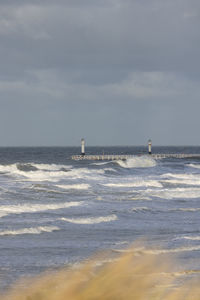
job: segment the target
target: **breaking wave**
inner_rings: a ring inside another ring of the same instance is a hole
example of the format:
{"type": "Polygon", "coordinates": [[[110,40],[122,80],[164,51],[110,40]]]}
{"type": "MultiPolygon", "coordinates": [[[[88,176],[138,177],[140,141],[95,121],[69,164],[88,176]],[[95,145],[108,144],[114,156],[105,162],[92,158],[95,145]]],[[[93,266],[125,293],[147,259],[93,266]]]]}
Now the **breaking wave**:
{"type": "Polygon", "coordinates": [[[135,207],[130,210],[137,212],[142,212],[148,211],[152,210],[147,207],[135,207]]]}
{"type": "Polygon", "coordinates": [[[70,165],[65,165],[49,164],[45,164],[27,163],[16,163],[14,164],[4,165],[0,165],[0,172],[5,173],[18,173],[18,171],[26,172],[31,171],[40,171],[38,170],[47,171],[55,171],[68,170],[72,168],[72,166],[70,165]]]}
{"type": "Polygon", "coordinates": [[[82,205],[82,202],[65,202],[67,203],[48,204],[34,204],[28,203],[30,204],[16,205],[5,205],[0,206],[0,217],[6,216],[12,214],[31,213],[43,211],[54,210],[62,209],[63,208],[67,208],[75,206],[79,206],[82,205]]]}
{"type": "Polygon", "coordinates": [[[152,195],[150,196],[166,199],[176,199],[180,198],[187,199],[192,198],[199,198],[200,196],[200,188],[176,188],[172,189],[162,189],[158,190],[148,189],[144,192],[148,195],[152,195]]]}
{"type": "Polygon", "coordinates": [[[43,232],[47,232],[49,233],[54,231],[59,230],[59,227],[53,226],[38,226],[40,227],[26,228],[15,230],[10,230],[0,231],[0,236],[11,235],[15,235],[32,234],[41,234],[43,232]]]}
{"type": "Polygon", "coordinates": [[[55,185],[60,188],[69,190],[71,189],[84,190],[88,190],[91,186],[88,184],[74,184],[70,185],[55,185]]]}
{"type": "MultiPolygon", "coordinates": [[[[199,251],[200,249],[200,245],[195,245],[197,246],[183,247],[177,248],[161,249],[157,248],[159,249],[152,248],[148,249],[146,247],[142,246],[136,247],[135,250],[136,254],[137,252],[137,256],[142,255],[157,255],[178,253],[195,251],[199,251]]],[[[113,249],[114,252],[121,253],[128,253],[132,251],[131,249],[113,249]]]]}
{"type": "Polygon", "coordinates": [[[180,208],[176,210],[188,212],[193,212],[200,211],[200,208],[180,208]]]}
{"type": "Polygon", "coordinates": [[[56,182],[62,179],[80,179],[84,178],[85,179],[98,180],[100,175],[104,174],[106,172],[103,170],[99,170],[84,168],[72,168],[72,166],[68,165],[45,164],[23,164],[15,163],[17,164],[5,165],[0,165],[0,173],[11,175],[24,180],[37,181],[49,181],[56,182]]]}
{"type": "Polygon", "coordinates": [[[157,181],[153,180],[145,180],[147,181],[143,180],[136,180],[133,182],[116,183],[111,183],[103,184],[104,186],[113,187],[139,187],[143,186],[148,187],[148,186],[157,187],[161,188],[162,186],[162,184],[157,181]]]}
{"type": "Polygon", "coordinates": [[[188,164],[189,167],[200,169],[200,164],[188,164]]]}
{"type": "Polygon", "coordinates": [[[136,157],[130,158],[125,161],[120,160],[116,161],[121,167],[126,168],[145,168],[152,167],[156,166],[156,161],[149,157],[143,156],[141,157],[136,157]]]}
{"type": "Polygon", "coordinates": [[[158,249],[148,250],[144,250],[144,253],[148,254],[152,254],[156,255],[170,253],[179,253],[183,252],[198,251],[200,250],[200,245],[195,246],[185,247],[184,247],[168,249],[158,249]]]}
{"type": "Polygon", "coordinates": [[[183,237],[178,237],[174,239],[184,239],[188,240],[199,241],[200,240],[200,236],[181,236],[183,237]]]}
{"type": "Polygon", "coordinates": [[[200,179],[200,174],[196,174],[180,173],[166,173],[160,176],[163,178],[167,178],[166,179],[170,178],[181,179],[186,180],[184,179],[189,180],[187,179],[193,180],[200,179]]]}
{"type": "Polygon", "coordinates": [[[99,162],[91,163],[91,165],[101,166],[102,165],[110,164],[112,162],[109,161],[107,162],[99,162]]]}
{"type": "Polygon", "coordinates": [[[168,183],[178,185],[176,184],[183,185],[200,185],[200,174],[186,174],[188,173],[181,174],[177,174],[167,173],[160,176],[165,180],[162,180],[162,183],[168,183]]]}
{"type": "Polygon", "coordinates": [[[113,215],[108,216],[104,217],[99,217],[83,218],[61,218],[62,221],[64,221],[76,224],[96,224],[104,222],[109,222],[117,220],[117,216],[113,214],[113,215]]]}

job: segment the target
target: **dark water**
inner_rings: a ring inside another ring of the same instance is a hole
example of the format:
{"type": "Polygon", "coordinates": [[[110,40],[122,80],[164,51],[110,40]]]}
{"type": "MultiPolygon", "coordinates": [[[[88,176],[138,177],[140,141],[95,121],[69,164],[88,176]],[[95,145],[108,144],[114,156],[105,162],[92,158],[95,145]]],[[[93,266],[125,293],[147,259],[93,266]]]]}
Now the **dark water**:
{"type": "MultiPolygon", "coordinates": [[[[19,277],[37,274],[45,270],[79,262],[100,249],[110,249],[119,250],[126,247],[139,238],[144,237],[150,245],[162,246],[163,252],[176,253],[180,256],[180,264],[187,270],[200,270],[200,224],[199,220],[200,208],[200,159],[172,159],[154,160],[149,156],[135,157],[125,162],[72,161],[70,157],[74,154],[79,154],[80,149],[75,147],[48,148],[0,148],[0,290],[6,288],[19,277]]],[[[92,147],[87,149],[87,154],[146,154],[146,147],[92,147]]],[[[200,147],[154,147],[153,152],[158,153],[200,153],[200,147]]]]}

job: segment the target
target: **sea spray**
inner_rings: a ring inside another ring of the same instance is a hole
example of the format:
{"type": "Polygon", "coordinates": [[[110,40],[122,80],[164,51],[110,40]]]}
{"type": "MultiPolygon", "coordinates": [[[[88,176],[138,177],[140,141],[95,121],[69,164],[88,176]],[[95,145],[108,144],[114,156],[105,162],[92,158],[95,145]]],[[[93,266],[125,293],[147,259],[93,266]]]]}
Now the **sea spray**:
{"type": "Polygon", "coordinates": [[[125,161],[120,160],[116,161],[121,167],[126,168],[145,168],[152,167],[156,166],[156,161],[150,157],[144,156],[140,157],[136,157],[130,158],[125,161]]]}
{"type": "Polygon", "coordinates": [[[198,272],[190,270],[177,271],[176,265],[173,259],[168,256],[162,254],[154,255],[155,251],[149,251],[143,247],[138,245],[130,249],[124,254],[109,260],[110,252],[98,255],[92,259],[73,268],[66,268],[60,271],[54,272],[40,276],[34,279],[22,281],[14,287],[5,295],[1,297],[1,300],[62,300],[66,299],[75,300],[124,300],[160,300],[200,300],[200,294],[199,277],[198,272]],[[193,279],[188,280],[188,276],[195,275],[193,279]],[[105,263],[98,263],[103,260],[105,263]]]}

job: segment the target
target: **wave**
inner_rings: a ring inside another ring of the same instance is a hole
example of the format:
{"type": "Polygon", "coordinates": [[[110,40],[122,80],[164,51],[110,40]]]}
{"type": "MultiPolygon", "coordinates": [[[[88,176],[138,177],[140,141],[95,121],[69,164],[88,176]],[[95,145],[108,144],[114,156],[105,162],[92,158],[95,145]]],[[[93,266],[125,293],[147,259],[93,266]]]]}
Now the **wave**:
{"type": "Polygon", "coordinates": [[[88,184],[73,184],[71,185],[57,185],[55,186],[63,189],[71,190],[70,189],[84,190],[88,190],[91,186],[88,184]]]}
{"type": "Polygon", "coordinates": [[[67,170],[67,171],[72,168],[72,165],[68,165],[56,164],[35,164],[34,162],[33,166],[40,170],[53,171],[61,171],[59,170],[63,171],[67,170]]]}
{"type": "Polygon", "coordinates": [[[164,180],[160,182],[164,183],[167,183],[177,185],[190,185],[199,186],[200,184],[200,178],[198,179],[192,179],[194,180],[189,179],[185,180],[184,179],[180,179],[164,180]]]}
{"type": "Polygon", "coordinates": [[[147,254],[153,254],[157,255],[161,254],[174,253],[186,252],[195,251],[199,251],[200,249],[200,245],[196,245],[198,246],[184,247],[168,249],[158,249],[146,250],[142,251],[147,254]]]}
{"type": "Polygon", "coordinates": [[[37,167],[29,163],[26,164],[18,163],[17,162],[16,167],[18,170],[27,172],[30,171],[37,171],[38,169],[37,167]]]}
{"type": "Polygon", "coordinates": [[[4,174],[6,174],[17,177],[17,178],[21,177],[24,179],[35,181],[46,181],[50,180],[55,181],[59,180],[60,177],[64,177],[67,172],[68,171],[69,171],[71,166],[58,165],[50,164],[33,164],[27,163],[29,164],[25,164],[15,163],[17,164],[5,165],[0,165],[0,172],[4,174]]]}
{"type": "Polygon", "coordinates": [[[151,197],[136,195],[138,196],[134,196],[130,198],[129,199],[129,200],[142,201],[150,201],[153,199],[151,197]]]}
{"type": "Polygon", "coordinates": [[[112,168],[105,168],[104,171],[111,172],[116,172],[118,171],[112,168]]]}
{"type": "Polygon", "coordinates": [[[194,168],[200,169],[200,164],[188,164],[187,166],[194,168]]]}
{"type": "Polygon", "coordinates": [[[140,212],[150,211],[159,213],[178,212],[195,212],[200,211],[200,208],[181,208],[167,209],[157,208],[159,209],[154,209],[146,207],[134,207],[130,210],[133,211],[138,212],[142,211],[140,212]]]}
{"type": "Polygon", "coordinates": [[[200,208],[180,208],[176,210],[188,212],[193,212],[200,211],[200,208]]]}
{"type": "Polygon", "coordinates": [[[112,162],[109,161],[107,162],[103,162],[91,163],[91,165],[101,166],[102,165],[110,164],[112,162]]]}
{"type": "Polygon", "coordinates": [[[181,237],[177,237],[173,240],[182,239],[191,240],[195,241],[199,241],[200,240],[200,236],[183,236],[181,237]]]}
{"type": "MultiPolygon", "coordinates": [[[[200,249],[200,245],[195,245],[197,246],[183,247],[178,248],[162,249],[158,249],[152,248],[154,249],[148,249],[144,247],[137,247],[134,249],[135,253],[135,255],[139,256],[144,254],[157,255],[165,254],[176,253],[186,252],[195,251],[199,251],[200,249]]],[[[113,249],[113,252],[125,253],[129,253],[133,250],[129,249],[113,249]]]]}
{"type": "Polygon", "coordinates": [[[42,211],[55,210],[77,206],[83,205],[82,204],[82,202],[65,202],[67,203],[48,204],[34,204],[28,203],[30,204],[16,205],[5,205],[0,206],[0,217],[6,216],[12,214],[31,213],[40,212],[42,211]]]}
{"type": "Polygon", "coordinates": [[[15,230],[10,230],[0,231],[0,236],[11,235],[15,235],[32,234],[41,234],[43,232],[47,232],[49,233],[60,229],[59,227],[53,226],[40,226],[38,227],[26,228],[15,230]]]}
{"type": "Polygon", "coordinates": [[[44,164],[28,163],[17,163],[13,164],[5,165],[0,165],[0,172],[5,173],[9,172],[14,173],[12,172],[22,171],[26,172],[31,171],[36,171],[40,170],[47,171],[55,171],[68,170],[72,168],[72,166],[70,165],[49,164],[44,164]]]}
{"type": "Polygon", "coordinates": [[[160,182],[165,183],[176,184],[189,185],[200,185],[200,174],[187,174],[189,173],[180,174],[174,173],[176,174],[171,173],[167,173],[160,176],[165,179],[160,182]]]}
{"type": "Polygon", "coordinates": [[[151,195],[151,197],[155,197],[167,199],[176,199],[181,198],[185,199],[194,198],[199,198],[200,196],[200,188],[176,188],[172,189],[162,189],[158,190],[148,189],[144,192],[145,191],[140,191],[148,195],[151,195]]]}
{"type": "Polygon", "coordinates": [[[66,165],[44,164],[21,164],[15,163],[17,164],[5,165],[0,165],[0,173],[11,175],[24,180],[37,181],[47,181],[56,182],[62,179],[80,179],[84,178],[85,179],[98,180],[100,175],[104,174],[106,172],[103,170],[99,170],[84,168],[72,168],[72,166],[66,165]]]}
{"type": "Polygon", "coordinates": [[[150,211],[151,209],[147,207],[135,207],[131,209],[131,211],[140,212],[150,211]]]}
{"type": "Polygon", "coordinates": [[[155,160],[149,157],[143,156],[141,157],[136,157],[130,158],[125,161],[120,160],[116,161],[121,167],[126,168],[144,168],[153,167],[157,164],[155,160]]]}
{"type": "Polygon", "coordinates": [[[141,181],[136,180],[135,182],[131,182],[117,183],[111,183],[103,184],[104,186],[113,187],[139,187],[143,186],[148,187],[148,186],[157,187],[161,188],[162,186],[162,184],[157,181],[151,180],[139,180],[141,181]]]}
{"type": "Polygon", "coordinates": [[[108,216],[104,217],[99,217],[83,218],[61,218],[62,221],[64,221],[76,224],[96,224],[104,222],[108,222],[117,220],[117,216],[113,214],[113,215],[108,216]]]}
{"type": "Polygon", "coordinates": [[[164,173],[166,174],[162,174],[161,177],[162,178],[167,178],[165,179],[172,178],[181,179],[185,180],[183,179],[189,180],[187,179],[194,180],[192,179],[196,180],[194,179],[198,180],[199,179],[200,181],[200,174],[179,173],[164,173]]]}

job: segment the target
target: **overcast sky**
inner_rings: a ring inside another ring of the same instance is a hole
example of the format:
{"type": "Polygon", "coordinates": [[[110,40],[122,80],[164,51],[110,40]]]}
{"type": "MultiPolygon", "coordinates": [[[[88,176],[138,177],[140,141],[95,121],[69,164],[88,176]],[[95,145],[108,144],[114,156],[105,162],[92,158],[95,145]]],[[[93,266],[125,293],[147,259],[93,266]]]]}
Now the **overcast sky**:
{"type": "Polygon", "coordinates": [[[200,0],[194,0],[5,0],[0,0],[0,146],[79,145],[81,137],[85,137],[87,144],[92,145],[145,145],[150,137],[156,145],[200,145],[200,0]]]}

